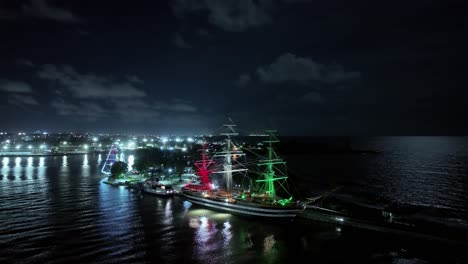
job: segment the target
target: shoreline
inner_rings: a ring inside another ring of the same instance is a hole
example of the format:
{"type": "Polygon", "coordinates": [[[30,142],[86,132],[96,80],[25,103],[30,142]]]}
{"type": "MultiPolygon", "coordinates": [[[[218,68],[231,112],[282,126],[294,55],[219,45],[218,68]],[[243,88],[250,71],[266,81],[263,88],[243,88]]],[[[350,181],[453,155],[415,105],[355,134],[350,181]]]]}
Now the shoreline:
{"type": "Polygon", "coordinates": [[[13,154],[8,154],[0,153],[0,157],[40,157],[59,156],[78,155],[95,154],[99,154],[108,153],[103,151],[101,152],[67,152],[47,153],[21,153],[17,154],[11,153],[13,154]]]}

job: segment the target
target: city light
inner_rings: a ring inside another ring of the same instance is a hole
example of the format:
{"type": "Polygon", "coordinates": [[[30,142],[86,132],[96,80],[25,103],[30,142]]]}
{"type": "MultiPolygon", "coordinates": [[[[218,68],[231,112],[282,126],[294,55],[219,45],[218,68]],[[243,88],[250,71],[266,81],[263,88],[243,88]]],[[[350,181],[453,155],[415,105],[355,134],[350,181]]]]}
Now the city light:
{"type": "Polygon", "coordinates": [[[30,145],[29,144],[28,149],[32,149],[32,146],[30,145]]]}
{"type": "Polygon", "coordinates": [[[192,137],[188,137],[187,140],[187,142],[194,142],[194,139],[192,137]]]}
{"type": "Polygon", "coordinates": [[[83,147],[85,150],[88,150],[88,145],[85,144],[83,147]]]}
{"type": "Polygon", "coordinates": [[[4,151],[5,150],[8,149],[8,146],[3,146],[4,151]]]}
{"type": "Polygon", "coordinates": [[[63,145],[67,145],[67,142],[65,141],[64,140],[63,145]]]}
{"type": "Polygon", "coordinates": [[[40,145],[40,149],[45,149],[46,147],[46,145],[40,145]]]}
{"type": "Polygon", "coordinates": [[[16,148],[16,149],[20,149],[21,147],[21,145],[17,145],[16,148]]]}
{"type": "Polygon", "coordinates": [[[92,141],[93,140],[95,142],[99,141],[98,140],[98,138],[97,137],[93,137],[92,141]]]}
{"type": "Polygon", "coordinates": [[[143,142],[147,142],[147,139],[145,138],[144,137],[143,142]]]}

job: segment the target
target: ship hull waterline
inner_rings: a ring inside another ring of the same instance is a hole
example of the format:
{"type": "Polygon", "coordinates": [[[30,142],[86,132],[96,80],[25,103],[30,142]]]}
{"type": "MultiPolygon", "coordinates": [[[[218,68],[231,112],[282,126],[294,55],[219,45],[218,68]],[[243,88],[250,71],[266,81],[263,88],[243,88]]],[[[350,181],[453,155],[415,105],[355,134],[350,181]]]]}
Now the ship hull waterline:
{"type": "Polygon", "coordinates": [[[265,208],[233,204],[227,202],[217,201],[195,196],[183,192],[183,196],[190,202],[199,205],[211,208],[215,210],[219,210],[230,213],[242,215],[251,216],[273,218],[294,218],[304,210],[299,208],[297,209],[265,208]]]}

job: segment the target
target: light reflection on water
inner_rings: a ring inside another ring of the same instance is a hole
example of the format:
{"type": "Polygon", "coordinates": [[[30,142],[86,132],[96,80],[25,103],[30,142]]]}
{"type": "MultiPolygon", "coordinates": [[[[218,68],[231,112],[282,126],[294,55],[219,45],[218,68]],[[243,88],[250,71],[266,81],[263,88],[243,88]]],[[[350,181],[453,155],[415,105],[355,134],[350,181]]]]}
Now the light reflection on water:
{"type": "Polygon", "coordinates": [[[128,168],[129,171],[132,171],[133,169],[134,161],[134,157],[135,159],[134,155],[129,155],[127,160],[128,168]]]}
{"type": "Polygon", "coordinates": [[[68,165],[68,158],[65,154],[62,158],[62,167],[67,167],[68,165]]]}

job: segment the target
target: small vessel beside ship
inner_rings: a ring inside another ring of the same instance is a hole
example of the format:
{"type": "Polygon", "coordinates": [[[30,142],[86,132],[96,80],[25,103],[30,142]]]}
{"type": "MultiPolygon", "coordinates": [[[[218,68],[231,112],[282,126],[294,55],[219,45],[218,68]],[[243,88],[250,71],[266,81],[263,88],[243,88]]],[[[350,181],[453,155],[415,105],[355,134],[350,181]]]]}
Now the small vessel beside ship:
{"type": "Polygon", "coordinates": [[[161,196],[171,196],[174,194],[174,190],[172,186],[171,185],[167,185],[159,182],[159,180],[153,180],[147,180],[142,183],[139,183],[138,186],[142,192],[161,196]]]}

